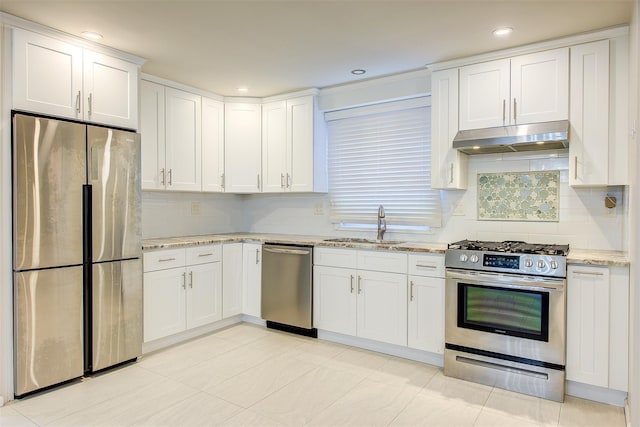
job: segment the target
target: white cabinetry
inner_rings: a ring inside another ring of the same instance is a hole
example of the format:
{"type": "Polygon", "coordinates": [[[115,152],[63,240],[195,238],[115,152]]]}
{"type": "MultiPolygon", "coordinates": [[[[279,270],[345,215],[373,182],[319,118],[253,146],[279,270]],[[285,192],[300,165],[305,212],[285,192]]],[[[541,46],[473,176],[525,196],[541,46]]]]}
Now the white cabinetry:
{"type": "Polygon", "coordinates": [[[184,249],[164,250],[144,253],[144,341],[148,342],[193,328],[211,323],[222,318],[222,282],[221,251],[220,245],[208,245],[184,249]]]}
{"type": "Polygon", "coordinates": [[[314,178],[319,173],[318,169],[323,167],[320,156],[314,156],[314,144],[322,144],[322,137],[316,138],[317,128],[322,125],[315,120],[315,97],[311,95],[289,99],[269,102],[262,105],[262,172],[264,180],[262,192],[310,192],[315,190],[322,191],[321,183],[314,182],[314,178]]]}
{"type": "Polygon", "coordinates": [[[243,246],[243,264],[244,262],[242,285],[242,313],[261,319],[261,288],[262,266],[262,244],[246,243],[243,246]]]}
{"type": "Polygon", "coordinates": [[[431,254],[408,254],[409,275],[408,328],[408,347],[440,354],[444,353],[444,315],[445,299],[444,295],[445,285],[444,256],[431,254]]]}
{"type": "Polygon", "coordinates": [[[569,79],[569,58],[568,47],[520,56],[465,66],[460,68],[460,106],[459,129],[463,130],[529,123],[568,119],[569,79]]]}
{"type": "Polygon", "coordinates": [[[223,245],[223,252],[222,256],[223,262],[223,276],[222,280],[223,286],[223,318],[227,318],[242,313],[242,306],[243,300],[242,296],[243,280],[243,243],[230,243],[223,245]]]}
{"type": "Polygon", "coordinates": [[[617,267],[598,267],[578,265],[570,265],[568,269],[567,302],[567,355],[566,370],[567,380],[608,388],[626,391],[628,387],[627,383],[628,367],[628,319],[629,277],[627,268],[617,267]]]}
{"type": "Polygon", "coordinates": [[[156,190],[165,189],[165,90],[164,86],[150,81],[141,80],[140,85],[141,118],[140,122],[141,142],[141,189],[156,190]]]}
{"type": "Polygon", "coordinates": [[[13,29],[13,108],[21,110],[133,129],[138,129],[138,65],[118,58],[82,48],[60,40],[18,29],[13,29]]]}
{"type": "Polygon", "coordinates": [[[236,193],[255,193],[260,192],[262,187],[261,164],[261,138],[262,134],[261,121],[261,105],[244,103],[225,103],[225,111],[224,115],[225,125],[224,133],[225,137],[225,188],[227,192],[236,193]]]}
{"type": "Polygon", "coordinates": [[[324,248],[316,248],[314,252],[314,326],[319,329],[400,345],[407,345],[407,255],[402,253],[324,248]]]}
{"type": "Polygon", "coordinates": [[[224,192],[224,102],[202,97],[202,192],[224,192]]]}
{"type": "Polygon", "coordinates": [[[458,68],[432,72],[431,81],[432,91],[431,154],[431,187],[439,189],[467,189],[467,155],[452,148],[452,142],[458,130],[458,68]]]}
{"type": "Polygon", "coordinates": [[[201,191],[201,96],[177,89],[165,87],[165,100],[166,154],[165,161],[166,189],[181,191],[201,191]]]}
{"type": "Polygon", "coordinates": [[[569,156],[569,185],[574,186],[590,186],[629,185],[628,163],[627,104],[628,96],[628,77],[625,70],[628,70],[628,43],[626,38],[608,39],[571,47],[571,76],[570,97],[571,103],[569,156]]]}

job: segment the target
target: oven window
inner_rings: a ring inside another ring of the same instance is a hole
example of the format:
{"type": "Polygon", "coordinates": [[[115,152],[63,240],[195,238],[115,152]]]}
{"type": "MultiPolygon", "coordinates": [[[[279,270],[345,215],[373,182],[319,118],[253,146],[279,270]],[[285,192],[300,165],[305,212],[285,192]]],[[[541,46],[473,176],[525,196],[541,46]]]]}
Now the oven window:
{"type": "Polygon", "coordinates": [[[549,295],[545,292],[508,289],[497,287],[475,285],[458,283],[458,326],[465,328],[543,341],[548,341],[548,329],[549,295]]]}

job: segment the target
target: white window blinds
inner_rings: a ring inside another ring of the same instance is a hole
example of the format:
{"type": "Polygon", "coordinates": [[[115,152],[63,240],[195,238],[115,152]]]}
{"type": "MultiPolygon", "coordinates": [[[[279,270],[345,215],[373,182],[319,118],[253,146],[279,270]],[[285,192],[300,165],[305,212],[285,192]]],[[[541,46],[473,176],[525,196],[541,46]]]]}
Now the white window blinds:
{"type": "Polygon", "coordinates": [[[346,226],[376,223],[378,206],[383,205],[386,212],[386,221],[389,229],[398,226],[415,229],[441,226],[440,192],[430,189],[431,148],[430,139],[430,107],[428,97],[407,101],[403,101],[331,113],[327,113],[329,142],[329,187],[332,221],[346,226]]]}

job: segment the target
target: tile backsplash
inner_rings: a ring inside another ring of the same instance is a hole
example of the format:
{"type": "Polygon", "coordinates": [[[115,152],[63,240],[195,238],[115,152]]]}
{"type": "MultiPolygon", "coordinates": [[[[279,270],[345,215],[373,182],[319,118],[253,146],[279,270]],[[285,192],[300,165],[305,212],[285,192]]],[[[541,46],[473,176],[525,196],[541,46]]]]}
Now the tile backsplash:
{"type": "Polygon", "coordinates": [[[559,195],[560,171],[532,171],[525,172],[479,173],[477,177],[477,214],[479,220],[510,220],[533,221],[559,221],[559,195]]]}
{"type": "MultiPolygon", "coordinates": [[[[472,156],[469,160],[469,184],[467,190],[441,191],[443,226],[426,233],[396,233],[390,230],[384,235],[387,239],[445,243],[463,239],[500,240],[523,240],[536,243],[570,244],[573,248],[613,250],[628,250],[628,207],[625,187],[589,188],[573,188],[568,186],[568,152],[562,150],[527,154],[517,153],[472,156]],[[558,220],[554,222],[479,220],[477,174],[532,172],[559,171],[558,220]],[[604,206],[604,199],[608,194],[618,199],[618,206],[610,210],[604,206]]],[[[249,232],[278,233],[335,236],[353,236],[375,238],[375,230],[360,232],[336,230],[329,218],[329,197],[325,194],[276,194],[238,195],[186,193],[143,193],[143,237],[152,237],[244,231],[249,232]],[[200,202],[201,210],[199,215],[194,215],[193,201],[200,202]]],[[[393,216],[387,216],[387,225],[393,225],[393,216]]]]}

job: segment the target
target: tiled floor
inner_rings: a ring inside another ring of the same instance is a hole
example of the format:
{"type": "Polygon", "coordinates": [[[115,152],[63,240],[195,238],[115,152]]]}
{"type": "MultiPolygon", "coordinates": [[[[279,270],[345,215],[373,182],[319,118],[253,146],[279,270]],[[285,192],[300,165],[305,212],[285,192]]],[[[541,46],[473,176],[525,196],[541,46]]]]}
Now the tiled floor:
{"type": "Polygon", "coordinates": [[[164,426],[302,426],[510,426],[590,426],[625,427],[623,409],[567,396],[564,404],[557,403],[446,377],[436,367],[340,345],[286,334],[247,324],[240,324],[196,340],[142,357],[137,363],[30,398],[12,402],[0,409],[0,426],[122,426],[127,425],[164,426]]]}

